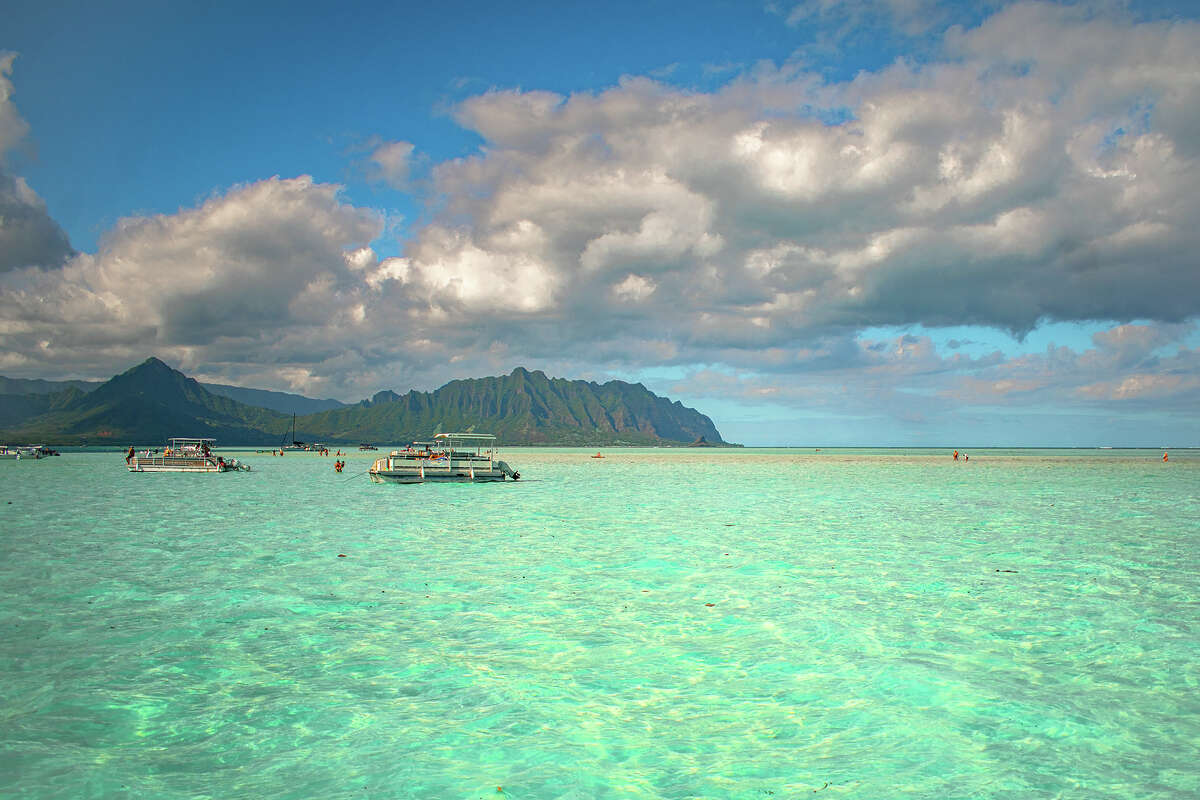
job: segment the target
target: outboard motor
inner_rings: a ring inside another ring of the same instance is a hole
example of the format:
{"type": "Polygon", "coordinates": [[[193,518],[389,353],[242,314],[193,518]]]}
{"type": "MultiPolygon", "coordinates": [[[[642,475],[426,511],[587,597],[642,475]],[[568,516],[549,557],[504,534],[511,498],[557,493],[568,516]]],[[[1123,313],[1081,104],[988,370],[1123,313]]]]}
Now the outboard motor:
{"type": "Polygon", "coordinates": [[[497,461],[496,464],[497,468],[502,472],[502,474],[510,478],[515,481],[520,479],[520,475],[519,472],[512,470],[506,462],[502,461],[497,461]]]}

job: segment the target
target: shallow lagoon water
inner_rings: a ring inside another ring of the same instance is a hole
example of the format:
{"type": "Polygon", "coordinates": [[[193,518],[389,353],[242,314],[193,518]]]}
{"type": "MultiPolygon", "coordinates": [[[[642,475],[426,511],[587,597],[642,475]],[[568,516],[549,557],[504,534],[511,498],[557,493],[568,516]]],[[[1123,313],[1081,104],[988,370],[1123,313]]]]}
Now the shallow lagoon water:
{"type": "Polygon", "coordinates": [[[375,486],[363,474],[375,454],[351,454],[344,474],[334,474],[332,457],[239,453],[255,471],[228,475],[132,475],[117,452],[72,453],[36,462],[0,462],[0,795],[7,797],[648,798],[888,797],[1179,798],[1200,796],[1200,453],[1153,451],[972,451],[970,463],[954,463],[944,450],[606,450],[602,461],[589,450],[508,448],[502,454],[526,478],[516,484],[375,486]]]}

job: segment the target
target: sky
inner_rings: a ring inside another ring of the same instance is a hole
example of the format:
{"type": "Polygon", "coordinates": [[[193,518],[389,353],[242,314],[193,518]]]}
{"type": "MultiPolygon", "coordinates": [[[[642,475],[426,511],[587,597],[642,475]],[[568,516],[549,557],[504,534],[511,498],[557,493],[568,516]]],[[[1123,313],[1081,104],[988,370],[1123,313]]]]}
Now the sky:
{"type": "Polygon", "coordinates": [[[0,0],[0,375],[103,380],[153,355],[201,380],[356,401],[382,390],[433,389],[454,378],[506,374],[519,365],[569,379],[634,381],[710,415],[726,440],[759,446],[1200,446],[1200,3],[1180,2],[939,2],[935,0],[807,0],[803,2],[417,3],[65,2],[0,0]]]}

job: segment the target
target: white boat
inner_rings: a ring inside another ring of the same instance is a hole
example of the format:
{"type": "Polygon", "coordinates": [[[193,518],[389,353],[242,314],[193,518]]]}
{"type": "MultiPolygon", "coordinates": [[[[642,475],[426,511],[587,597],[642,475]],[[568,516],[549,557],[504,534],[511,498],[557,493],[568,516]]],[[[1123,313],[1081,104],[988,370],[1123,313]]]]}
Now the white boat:
{"type": "Polygon", "coordinates": [[[0,445],[0,459],[9,459],[13,460],[30,459],[39,459],[43,457],[42,445],[26,445],[22,446],[0,445]]]}
{"type": "Polygon", "coordinates": [[[130,472],[177,472],[212,473],[238,471],[250,471],[249,465],[244,464],[235,459],[226,459],[213,453],[212,449],[215,439],[209,438],[190,438],[178,437],[170,439],[166,448],[161,454],[145,452],[139,454],[131,448],[131,452],[126,458],[127,467],[130,472]]]}
{"type": "Polygon", "coordinates": [[[496,437],[490,434],[462,433],[442,433],[435,436],[433,442],[417,442],[403,450],[392,450],[388,456],[377,459],[369,471],[370,479],[377,484],[387,482],[410,484],[429,482],[489,482],[519,479],[520,474],[497,458],[496,437]]]}

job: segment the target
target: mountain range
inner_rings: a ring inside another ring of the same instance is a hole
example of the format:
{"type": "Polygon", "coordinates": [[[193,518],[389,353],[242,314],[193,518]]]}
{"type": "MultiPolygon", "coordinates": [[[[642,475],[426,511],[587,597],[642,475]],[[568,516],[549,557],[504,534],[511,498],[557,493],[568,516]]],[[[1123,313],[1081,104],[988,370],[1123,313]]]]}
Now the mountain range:
{"type": "Polygon", "coordinates": [[[518,367],[510,375],[453,381],[432,392],[410,391],[403,395],[384,390],[354,405],[279,392],[200,383],[153,357],[105,382],[58,382],[0,378],[0,440],[60,444],[158,444],[173,436],[213,437],[228,445],[277,445],[294,435],[299,440],[338,444],[366,442],[403,443],[428,438],[437,432],[468,431],[495,433],[504,445],[638,445],[725,444],[711,420],[699,412],[651,392],[642,385],[616,381],[603,383],[547,377],[543,372],[518,367]]]}

